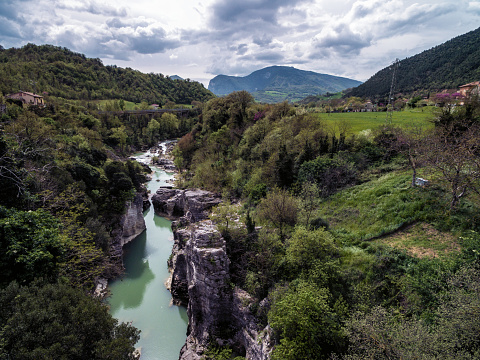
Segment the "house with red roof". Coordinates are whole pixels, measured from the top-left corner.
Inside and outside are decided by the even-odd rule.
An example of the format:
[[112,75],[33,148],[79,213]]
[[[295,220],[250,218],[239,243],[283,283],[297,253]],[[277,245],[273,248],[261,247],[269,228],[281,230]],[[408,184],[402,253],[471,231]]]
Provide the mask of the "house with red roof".
[[478,81],[470,83],[460,86],[458,91],[462,96],[467,97],[474,94],[478,95],[480,94],[479,89],[480,91],[480,81]]
[[43,96],[36,94],[33,93],[20,91],[16,93],[8,95],[4,98],[7,98],[21,100],[23,104],[28,105],[44,105],[44,101]]

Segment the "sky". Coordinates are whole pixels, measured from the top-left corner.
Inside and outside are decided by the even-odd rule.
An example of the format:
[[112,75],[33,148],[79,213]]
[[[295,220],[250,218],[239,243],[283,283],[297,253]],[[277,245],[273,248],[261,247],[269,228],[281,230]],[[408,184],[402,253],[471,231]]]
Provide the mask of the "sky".
[[220,74],[242,76],[267,66],[279,65],[366,81],[378,71],[392,64],[396,58],[404,59],[480,27],[480,0],[300,0],[0,0],[0,45],[5,48],[20,47],[28,43],[62,46],[94,58],[100,58],[104,64],[132,68],[148,73],[161,73],[165,75],[176,75],[198,81],[207,86],[210,79]]

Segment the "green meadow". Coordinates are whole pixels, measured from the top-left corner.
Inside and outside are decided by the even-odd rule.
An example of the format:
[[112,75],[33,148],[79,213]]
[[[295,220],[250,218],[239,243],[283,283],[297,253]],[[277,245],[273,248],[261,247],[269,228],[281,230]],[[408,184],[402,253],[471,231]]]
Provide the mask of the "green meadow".
[[[387,112],[343,112],[341,113],[321,113],[315,114],[328,126],[335,129],[337,133],[341,127],[347,126],[347,134],[357,134],[362,131],[375,129],[386,124],[387,120]],[[428,127],[433,126],[431,122],[434,119],[436,107],[431,106],[419,108],[398,111],[394,111],[392,114],[391,124],[403,127],[416,126],[424,126]]]

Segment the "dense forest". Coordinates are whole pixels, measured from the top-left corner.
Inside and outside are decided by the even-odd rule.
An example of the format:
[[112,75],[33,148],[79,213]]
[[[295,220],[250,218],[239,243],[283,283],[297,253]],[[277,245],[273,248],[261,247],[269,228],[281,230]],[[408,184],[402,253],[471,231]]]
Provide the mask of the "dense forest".
[[[463,107],[439,109],[432,118],[430,126],[396,127],[389,125],[360,134],[351,134],[345,123],[329,128],[318,114],[311,114],[287,104],[261,105],[254,102],[251,95],[244,91],[211,100],[205,104],[200,122],[177,143],[175,162],[182,171],[183,186],[209,189],[223,194],[224,203],[214,210],[214,218],[226,240],[230,261],[230,275],[236,285],[248,291],[256,300],[250,307],[262,325],[270,324],[276,342],[271,359],[476,359],[480,357],[479,316],[479,262],[480,241],[479,192],[480,104],[476,98]],[[415,185],[419,174],[434,180],[434,184],[424,187]],[[233,219],[240,219],[244,226],[233,226]]]
[[138,103],[145,101],[150,104],[154,103],[162,105],[169,101],[178,104],[189,104],[193,101],[204,101],[210,99],[214,95],[200,83],[188,80],[173,80],[161,74],[145,74],[129,68],[120,68],[116,66],[104,66],[100,59],[87,58],[82,54],[76,53],[66,48],[57,47],[50,45],[40,45],[28,44],[19,49],[14,48],[6,49],[0,46],[0,93],[6,95],[20,90],[34,92],[41,95],[45,92],[52,96],[70,99],[95,100],[100,99],[121,99]]
[[[212,96],[198,84],[169,79],[101,65],[97,60],[91,60],[67,50],[46,46],[28,45],[20,50],[1,50],[2,91],[9,92],[28,78],[31,69],[35,69],[36,87],[56,95],[45,95],[46,106],[26,106],[0,95],[0,268],[2,275],[0,282],[0,359],[133,359],[134,344],[139,340],[139,331],[130,324],[121,324],[111,317],[105,304],[92,296],[98,278],[111,279],[123,273],[122,259],[115,244],[119,230],[119,220],[136,194],[146,194],[144,185],[150,170],[127,157],[134,151],[155,145],[162,139],[179,137],[190,131],[198,119],[198,111],[193,110],[179,117],[174,113],[135,115],[119,113],[99,114],[97,105],[87,99],[76,100],[75,87],[85,83],[87,91],[108,96],[109,92],[121,88],[144,100],[153,94],[156,100],[199,101]],[[127,94],[114,95],[108,104],[111,108],[120,110],[120,105]],[[125,88],[115,76],[139,83],[135,86]],[[60,75],[51,69],[67,69]],[[51,85],[46,79],[55,79]]]
[[[401,60],[396,74],[396,83],[395,87],[396,93],[411,94],[418,92],[422,92],[426,94],[430,91],[437,92],[444,89],[455,89],[461,85],[480,80],[480,28],[466,34],[459,36],[433,48],[411,57]],[[353,89],[347,96],[369,97],[373,99],[388,97],[392,80],[394,65],[381,70],[364,83]]]

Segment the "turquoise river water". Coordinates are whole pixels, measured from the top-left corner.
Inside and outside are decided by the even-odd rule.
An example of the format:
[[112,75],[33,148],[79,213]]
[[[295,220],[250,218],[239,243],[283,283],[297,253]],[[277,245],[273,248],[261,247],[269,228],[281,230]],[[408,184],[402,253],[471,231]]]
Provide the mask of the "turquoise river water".
[[[180,350],[185,341],[188,321],[185,307],[171,306],[171,295],[164,285],[169,275],[167,264],[167,260],[170,255],[173,243],[173,235],[171,229],[171,222],[154,214],[152,207],[144,213],[146,225],[146,231],[124,247],[124,262],[126,273],[122,278],[114,281],[109,284],[111,295],[108,300],[111,314],[122,322],[130,322],[141,331],[141,338],[136,346],[141,348],[141,360],[178,360]],[[167,180],[172,179],[173,175],[162,170],[151,168],[155,170],[152,179],[147,185],[153,195],[160,185],[166,185]]]

